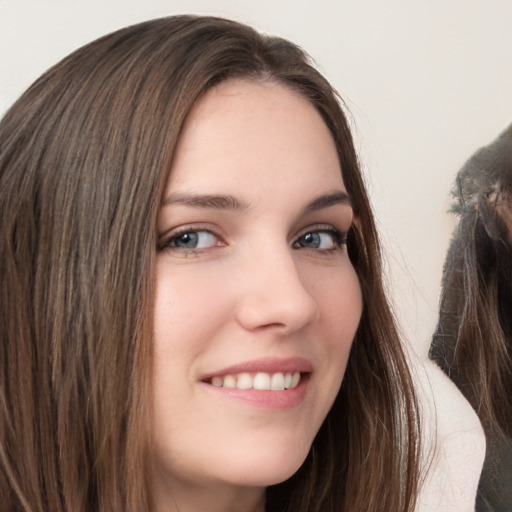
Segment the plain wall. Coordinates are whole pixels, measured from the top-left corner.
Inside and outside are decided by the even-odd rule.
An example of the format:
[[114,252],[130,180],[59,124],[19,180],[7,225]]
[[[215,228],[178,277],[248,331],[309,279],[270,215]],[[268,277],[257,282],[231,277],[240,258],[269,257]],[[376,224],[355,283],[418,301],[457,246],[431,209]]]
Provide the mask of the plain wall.
[[356,139],[388,259],[388,282],[404,332],[421,355],[426,354],[436,322],[442,267],[454,220],[447,212],[450,202],[449,194],[456,172],[475,150],[495,138],[512,120],[512,2],[508,0],[257,0],[120,0],[58,1],[0,0],[0,113],[5,112],[12,102],[46,69],[76,48],[108,32],[143,20],[179,13],[196,13],[220,15],[246,22],[268,33],[283,36],[304,47],[343,96],[354,118]]

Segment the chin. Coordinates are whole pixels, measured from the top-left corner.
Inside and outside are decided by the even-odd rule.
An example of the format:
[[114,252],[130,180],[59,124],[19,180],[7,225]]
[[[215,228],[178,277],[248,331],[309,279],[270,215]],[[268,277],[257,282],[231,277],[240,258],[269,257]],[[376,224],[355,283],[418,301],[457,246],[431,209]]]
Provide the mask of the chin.
[[262,486],[267,487],[279,484],[287,480],[293,476],[300,468],[305,460],[302,460],[299,464],[295,464],[292,466],[277,468],[272,473],[267,469],[266,473],[263,471],[262,477],[260,481],[262,483],[255,484]]
[[276,450],[274,454],[266,454],[261,457],[247,457],[245,460],[230,464],[229,471],[230,475],[226,475],[228,479],[241,486],[254,486],[265,487],[281,483],[288,479],[297,472],[304,462],[308,454],[308,450],[303,452],[292,448],[284,455],[281,450]]

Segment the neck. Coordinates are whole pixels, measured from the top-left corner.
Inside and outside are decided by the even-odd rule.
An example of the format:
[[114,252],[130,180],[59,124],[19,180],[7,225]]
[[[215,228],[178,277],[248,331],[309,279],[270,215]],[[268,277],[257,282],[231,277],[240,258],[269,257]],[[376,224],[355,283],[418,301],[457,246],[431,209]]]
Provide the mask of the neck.
[[264,501],[264,488],[258,487],[243,487],[223,485],[199,485],[191,484],[181,481],[160,479],[153,487],[152,512],[203,512],[207,510],[211,512],[264,512],[265,508]]

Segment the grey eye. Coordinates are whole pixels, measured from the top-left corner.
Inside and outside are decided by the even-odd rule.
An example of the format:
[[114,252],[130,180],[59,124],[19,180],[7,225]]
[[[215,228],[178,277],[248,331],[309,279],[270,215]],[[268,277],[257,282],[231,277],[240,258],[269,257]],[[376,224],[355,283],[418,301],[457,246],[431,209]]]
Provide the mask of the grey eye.
[[299,247],[311,249],[319,249],[321,250],[330,249],[338,245],[336,234],[335,232],[321,231],[317,231],[313,232],[309,232],[300,237],[296,242],[296,246]]
[[202,231],[192,231],[179,234],[174,236],[170,241],[170,246],[183,249],[200,249],[212,247],[217,243],[217,239],[214,234],[204,230]]

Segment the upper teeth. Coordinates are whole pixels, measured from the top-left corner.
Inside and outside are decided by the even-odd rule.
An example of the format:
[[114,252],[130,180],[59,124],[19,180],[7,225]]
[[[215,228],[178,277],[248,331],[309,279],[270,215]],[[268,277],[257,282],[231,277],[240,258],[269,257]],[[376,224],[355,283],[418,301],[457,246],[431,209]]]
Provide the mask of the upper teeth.
[[211,380],[211,385],[218,387],[243,389],[270,390],[276,391],[294,388],[298,385],[301,376],[300,372],[288,373],[282,373],[280,372],[272,374],[260,372],[253,375],[248,373],[243,373],[235,375],[229,375],[214,377]]

